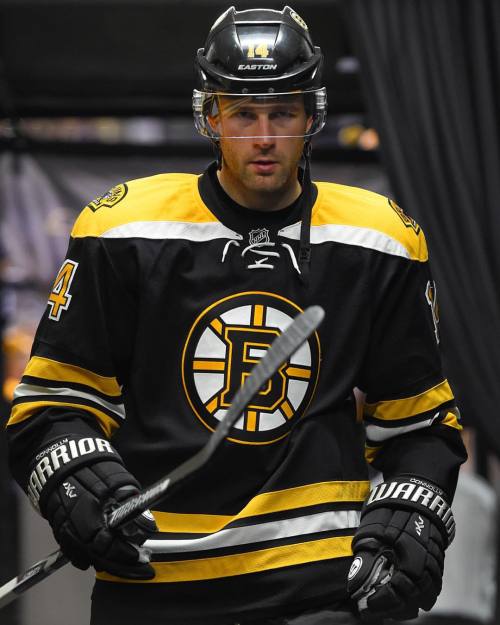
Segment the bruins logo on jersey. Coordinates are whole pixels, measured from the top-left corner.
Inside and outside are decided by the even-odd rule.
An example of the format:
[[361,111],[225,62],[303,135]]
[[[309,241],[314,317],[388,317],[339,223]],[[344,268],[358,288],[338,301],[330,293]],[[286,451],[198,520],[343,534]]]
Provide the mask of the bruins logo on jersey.
[[87,205],[90,209],[94,212],[101,208],[106,207],[110,208],[114,206],[120,202],[127,194],[128,188],[126,183],[115,186],[103,195],[96,198]]
[[[217,301],[202,313],[194,323],[188,335],[182,358],[182,373],[184,389],[187,399],[195,414],[206,427],[213,431],[225,414],[236,391],[244,382],[255,363],[259,361],[274,340],[291,322],[301,309],[293,303],[280,296],[262,292],[245,292]],[[250,444],[266,444],[274,442],[287,435],[293,423],[303,415],[312,398],[319,374],[320,348],[318,335],[314,334],[279,370],[269,381],[235,424],[228,438],[235,442]]]
[[399,207],[392,199],[388,199],[389,204],[393,210],[394,210],[405,226],[405,227],[413,229],[417,236],[420,232],[421,228],[414,219],[406,215],[401,207]]

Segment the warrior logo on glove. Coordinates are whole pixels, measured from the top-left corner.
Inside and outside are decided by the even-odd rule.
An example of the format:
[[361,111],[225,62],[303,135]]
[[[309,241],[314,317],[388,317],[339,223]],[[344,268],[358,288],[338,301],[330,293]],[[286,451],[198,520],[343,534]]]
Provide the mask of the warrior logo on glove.
[[418,614],[419,609],[429,610],[434,604],[441,589],[445,548],[453,538],[454,526],[453,515],[441,489],[434,484],[414,476],[404,476],[378,485],[373,489],[365,505],[359,527],[355,534],[352,545],[355,558],[348,575],[348,591],[357,604],[362,616],[393,618],[400,620],[415,618]]
[[[28,482],[28,495],[33,506],[38,510],[40,495],[48,480],[57,473],[62,474],[63,467],[80,458],[98,455],[107,457],[117,455],[107,439],[86,437],[76,440],[67,438],[54,442],[45,449],[38,453],[35,460],[37,461],[30,475]],[[73,488],[69,483],[66,487],[66,494],[71,497],[68,491]]]

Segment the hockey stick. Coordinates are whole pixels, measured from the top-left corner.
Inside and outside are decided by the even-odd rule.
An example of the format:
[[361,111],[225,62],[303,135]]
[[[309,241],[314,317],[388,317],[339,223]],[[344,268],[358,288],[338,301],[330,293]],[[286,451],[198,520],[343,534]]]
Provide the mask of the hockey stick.
[[[324,316],[324,310],[318,306],[311,306],[295,318],[291,325],[275,339],[267,352],[254,367],[244,383],[236,393],[230,407],[205,445],[195,454],[164,477],[109,513],[106,520],[108,526],[112,528],[120,526],[146,510],[162,498],[167,490],[177,483],[192,475],[206,464],[242,413],[263,386],[318,327]],[[49,576],[69,561],[60,551],[55,551],[44,559],[36,563],[21,575],[9,581],[0,588],[0,609],[5,606],[25,591]]]

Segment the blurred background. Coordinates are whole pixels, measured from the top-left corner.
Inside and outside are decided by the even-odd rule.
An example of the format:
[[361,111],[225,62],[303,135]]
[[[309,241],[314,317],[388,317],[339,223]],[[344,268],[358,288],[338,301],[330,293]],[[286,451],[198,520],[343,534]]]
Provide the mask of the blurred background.
[[[497,241],[500,230],[500,2],[496,0],[295,0],[291,5],[303,17],[326,58],[324,85],[328,88],[329,114],[327,126],[314,142],[312,178],[364,187],[393,197],[426,231],[438,289],[445,364],[462,412],[470,460],[462,472],[454,507],[458,528],[456,540],[448,552],[444,590],[432,612],[418,619],[418,623],[464,625],[500,623],[496,579],[498,544],[496,537],[500,442],[500,248]],[[0,316],[2,351],[0,374],[2,423],[7,419],[13,390],[28,359],[34,330],[44,309],[51,284],[65,254],[70,226],[83,206],[121,181],[164,172],[202,172],[212,157],[209,143],[195,133],[191,112],[191,95],[194,84],[193,59],[215,18],[232,3],[207,0],[0,0]],[[8,474],[4,436],[0,432],[0,585],[56,548],[46,524],[35,515]],[[67,566],[0,612],[1,625],[87,625],[92,576]],[[281,9],[283,2],[239,0],[237,10],[259,6]]]

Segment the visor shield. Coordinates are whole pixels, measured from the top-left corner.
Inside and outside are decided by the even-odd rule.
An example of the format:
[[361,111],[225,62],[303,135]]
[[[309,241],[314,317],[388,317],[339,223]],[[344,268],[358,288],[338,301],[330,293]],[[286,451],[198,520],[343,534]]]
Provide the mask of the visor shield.
[[199,133],[212,139],[248,139],[274,137],[309,137],[319,132],[324,126],[327,108],[326,88],[301,92],[245,94],[218,93],[193,90],[193,109],[196,129]]

